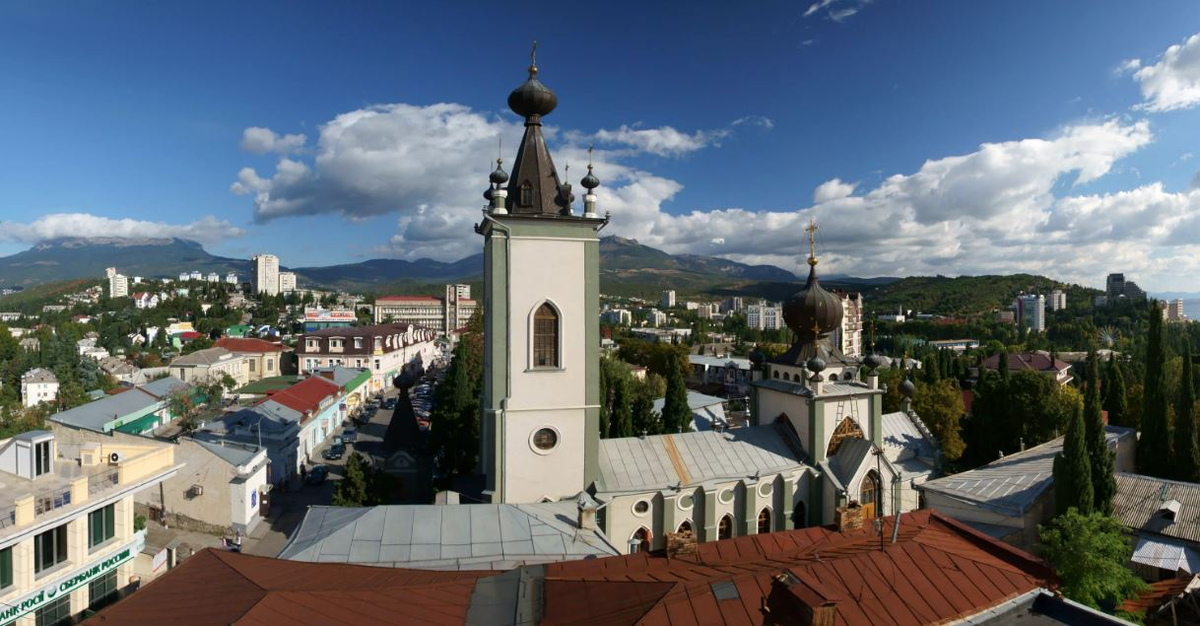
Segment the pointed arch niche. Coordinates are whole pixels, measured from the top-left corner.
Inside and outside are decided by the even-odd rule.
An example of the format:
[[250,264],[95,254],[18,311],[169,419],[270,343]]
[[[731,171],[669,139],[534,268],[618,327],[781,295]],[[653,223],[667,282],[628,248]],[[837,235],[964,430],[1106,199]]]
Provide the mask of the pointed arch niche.
[[826,453],[826,457],[834,456],[840,446],[845,440],[855,438],[862,439],[866,438],[860,426],[853,418],[847,417],[836,427],[830,439],[830,442]]
[[560,369],[562,361],[561,357],[562,347],[562,316],[560,310],[548,299],[538,304],[533,310],[530,321],[530,369]]

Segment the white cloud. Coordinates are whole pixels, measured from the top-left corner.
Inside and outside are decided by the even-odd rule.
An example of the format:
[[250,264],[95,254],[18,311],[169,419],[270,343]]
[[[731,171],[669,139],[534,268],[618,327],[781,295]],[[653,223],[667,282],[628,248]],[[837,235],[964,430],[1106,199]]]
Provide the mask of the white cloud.
[[852,195],[856,187],[854,183],[846,183],[837,178],[834,178],[818,186],[814,192],[813,197],[813,202],[817,204],[833,200],[844,198]]
[[259,127],[249,127],[244,129],[242,138],[240,142],[240,149],[257,154],[266,154],[272,152],[283,154],[288,154],[303,149],[307,139],[304,134],[290,134],[280,135],[267,128]]
[[823,12],[829,20],[841,23],[858,12],[872,0],[819,0],[809,5],[802,15],[803,18],[808,18]]
[[56,213],[43,216],[33,222],[25,223],[6,221],[0,222],[0,242],[35,244],[47,240],[66,237],[155,238],[175,237],[192,240],[202,243],[215,243],[229,238],[242,236],[245,232],[224,220],[219,220],[212,216],[206,216],[188,224],[174,224],[125,218],[117,219],[82,213]]
[[1157,62],[1151,65],[1144,65],[1136,59],[1123,63],[1122,69],[1133,72],[1134,79],[1139,83],[1144,102],[1141,107],[1148,110],[1158,112],[1190,108],[1200,104],[1200,33],[1187,38],[1183,43],[1170,46],[1161,56]]
[[601,130],[596,132],[594,136],[597,141],[628,146],[638,151],[660,156],[675,157],[696,151],[713,145],[729,135],[730,131],[726,129],[711,131],[700,130],[690,134],[679,131],[669,126],[654,128],[640,128],[623,125],[615,130]]

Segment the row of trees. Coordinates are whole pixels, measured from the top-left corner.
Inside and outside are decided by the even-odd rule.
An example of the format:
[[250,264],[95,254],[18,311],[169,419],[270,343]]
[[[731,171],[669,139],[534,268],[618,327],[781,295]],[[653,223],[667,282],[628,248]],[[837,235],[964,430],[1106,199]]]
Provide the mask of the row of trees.
[[1146,345],[1145,376],[1141,389],[1140,436],[1138,442],[1137,457],[1140,471],[1147,475],[1200,483],[1200,444],[1198,440],[1195,396],[1196,386],[1192,360],[1192,339],[1189,333],[1183,334],[1178,376],[1168,376],[1167,370],[1172,361],[1168,356],[1163,320],[1160,315],[1151,315]]

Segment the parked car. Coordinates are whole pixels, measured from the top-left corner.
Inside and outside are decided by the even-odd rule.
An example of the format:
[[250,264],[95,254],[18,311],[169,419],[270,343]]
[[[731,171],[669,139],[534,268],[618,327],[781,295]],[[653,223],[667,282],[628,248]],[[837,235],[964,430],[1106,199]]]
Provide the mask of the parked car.
[[396,398],[390,398],[385,401],[383,409],[384,408],[389,410],[393,410],[396,406]]
[[343,430],[341,437],[341,441],[345,444],[352,444],[356,442],[357,436],[357,432],[355,428],[347,428]]
[[319,485],[325,482],[328,477],[329,471],[328,466],[321,464],[317,464],[308,472],[307,483],[311,485]]
[[340,460],[344,456],[346,449],[345,443],[336,442],[323,452],[322,457],[326,460]]

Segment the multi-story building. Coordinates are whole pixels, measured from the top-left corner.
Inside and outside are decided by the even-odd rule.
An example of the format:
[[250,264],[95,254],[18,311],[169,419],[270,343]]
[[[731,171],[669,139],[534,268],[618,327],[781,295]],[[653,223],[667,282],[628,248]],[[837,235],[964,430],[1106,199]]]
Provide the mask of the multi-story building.
[[42,402],[52,403],[56,400],[59,387],[59,382],[53,372],[43,368],[34,368],[21,376],[21,395],[24,407],[33,407]]
[[667,321],[667,315],[663,312],[652,308],[647,314],[647,321],[652,327],[660,328],[666,325]]
[[297,290],[297,278],[295,273],[291,272],[280,272],[278,275],[278,293],[289,293]]
[[1115,303],[1122,297],[1132,301],[1144,301],[1146,297],[1146,293],[1134,281],[1127,281],[1122,273],[1112,273],[1107,276],[1106,283],[1106,303],[1110,305]]
[[282,367],[285,354],[292,350],[280,343],[274,343],[255,338],[238,338],[224,337],[215,342],[215,347],[224,349],[234,354],[243,357],[248,382],[254,382],[266,378],[277,376],[283,373]]
[[734,296],[725,300],[722,304],[723,312],[739,312],[744,310],[744,299],[739,296]]
[[228,272],[225,276],[225,281],[227,284],[231,284],[235,285],[238,284],[238,275],[234,272]]
[[206,282],[211,283],[216,283],[220,282],[220,275],[215,272],[209,272],[206,277]]
[[1177,299],[1172,301],[1162,301],[1165,305],[1165,319],[1169,321],[1182,321],[1186,319],[1184,311],[1183,299]]
[[477,302],[471,299],[469,285],[446,285],[444,298],[429,296],[388,296],[377,298],[374,307],[374,319],[376,323],[406,323],[448,334],[465,326],[477,308]]
[[300,374],[308,374],[320,369],[340,366],[369,369],[372,373],[370,392],[391,388],[392,380],[407,366],[419,366],[424,363],[430,363],[435,355],[435,331],[407,323],[391,323],[361,327],[327,329],[301,335],[297,343],[296,355]]
[[106,268],[106,277],[109,283],[109,298],[115,298],[128,296],[128,291],[129,281],[127,276],[118,273],[115,267]]
[[251,257],[255,264],[255,292],[261,294],[278,295],[280,291],[280,277],[278,257],[270,254],[261,254]]
[[189,279],[195,281],[199,281],[203,279],[203,274],[199,271],[194,270],[189,273]]
[[29,431],[0,442],[0,477],[5,487],[0,492],[0,623],[27,626],[64,623],[88,610],[96,610],[118,599],[137,581],[133,564],[145,544],[146,530],[135,530],[134,494],[157,485],[176,474],[173,446],[148,441],[135,443],[96,442],[79,445],[59,443],[50,431]]
[[160,297],[156,294],[148,292],[139,292],[132,295],[136,308],[142,309],[155,308],[160,302]]
[[746,308],[747,314],[747,327],[759,330],[777,330],[783,328],[783,323],[782,308],[772,304],[763,303],[755,305],[751,305]]
[[1051,291],[1050,300],[1051,311],[1066,310],[1066,293],[1062,290],[1055,290]]
[[1013,303],[1013,309],[1017,323],[1024,326],[1032,331],[1045,332],[1045,297],[1039,294],[1020,294]]
[[601,320],[606,323],[616,325],[628,326],[632,324],[632,315],[630,311],[625,309],[611,309],[600,314]]
[[845,356],[858,358],[863,355],[862,332],[863,328],[862,319],[864,307],[861,293],[836,292],[841,299],[843,310],[843,317],[840,327],[835,330],[835,339]]
[[196,351],[179,357],[172,361],[169,366],[169,373],[185,383],[203,383],[221,380],[226,373],[240,386],[247,384],[249,380],[245,356],[220,347],[214,347]]
[[676,292],[673,290],[663,290],[661,296],[661,304],[662,308],[667,309],[674,308],[676,305]]

